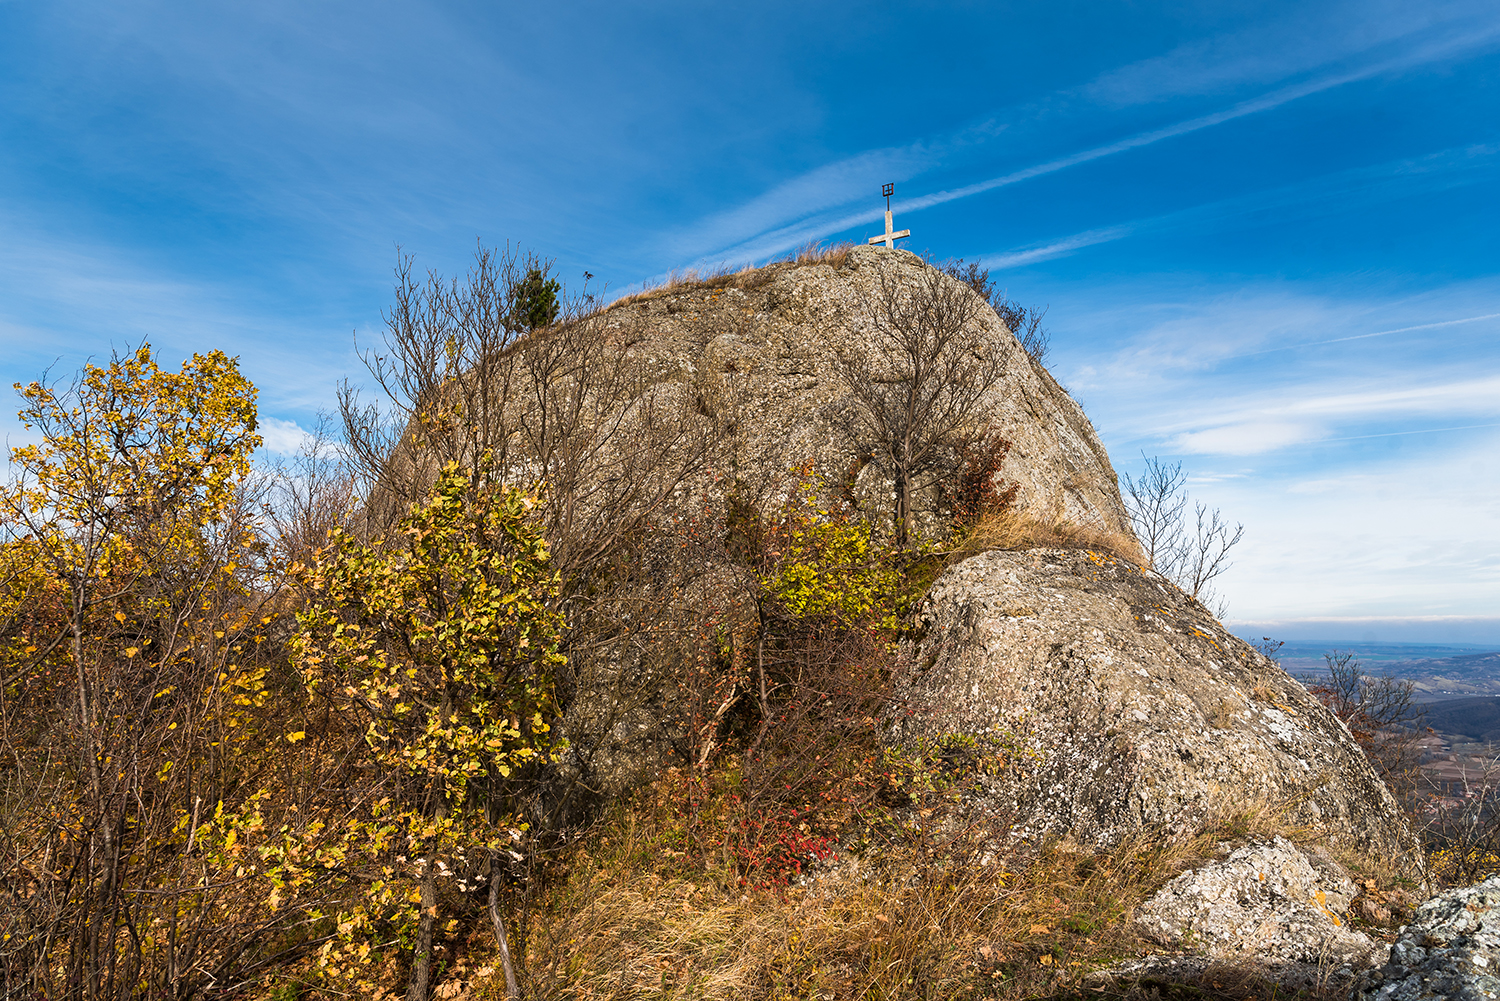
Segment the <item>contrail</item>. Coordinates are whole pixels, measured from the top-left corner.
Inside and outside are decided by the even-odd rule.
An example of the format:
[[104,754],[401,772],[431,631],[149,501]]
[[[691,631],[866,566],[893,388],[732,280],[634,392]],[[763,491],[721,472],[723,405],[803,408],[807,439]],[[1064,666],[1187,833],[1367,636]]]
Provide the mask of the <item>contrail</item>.
[[[1500,26],[1459,39],[1425,46],[1411,52],[1354,69],[1291,85],[1240,102],[1228,108],[964,186],[894,203],[896,212],[912,212],[961,199],[1186,134],[1277,107],[1314,94],[1393,70],[1430,61],[1458,49],[1475,47],[1500,34]],[[804,242],[881,219],[881,211],[860,210],[832,218],[802,219],[746,239],[711,257],[759,258],[762,254],[773,254]]]

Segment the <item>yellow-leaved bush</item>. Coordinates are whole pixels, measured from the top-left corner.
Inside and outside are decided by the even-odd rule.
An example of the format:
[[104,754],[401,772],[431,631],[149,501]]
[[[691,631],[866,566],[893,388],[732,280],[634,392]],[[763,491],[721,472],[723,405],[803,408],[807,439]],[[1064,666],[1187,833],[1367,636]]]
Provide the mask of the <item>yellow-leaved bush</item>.
[[535,501],[518,491],[494,489],[452,465],[441,476],[432,495],[386,539],[365,544],[346,532],[335,532],[316,564],[300,571],[310,599],[291,649],[308,688],[346,716],[360,719],[373,761],[416,782],[426,803],[441,798],[454,810],[474,805],[497,806],[505,801],[505,781],[521,768],[553,756],[553,670],[564,660],[557,651],[563,618],[550,606],[558,591],[558,575],[549,567],[547,546],[530,515]]
[[[337,530],[312,564],[292,568],[306,595],[290,651],[313,708],[330,712],[361,737],[369,791],[359,811],[261,835],[258,854],[272,907],[300,900],[311,916],[331,918],[335,933],[322,945],[317,966],[329,980],[360,989],[368,985],[369,934],[378,924],[394,929],[405,944],[436,918],[436,895],[428,888],[439,876],[474,885],[512,851],[524,823],[520,810],[539,767],[553,760],[561,746],[555,732],[554,671],[564,661],[558,650],[563,621],[553,605],[560,585],[533,514],[534,498],[489,484],[483,469],[468,472],[454,464],[444,469],[430,496],[384,538],[368,541]],[[259,810],[222,827],[256,827]],[[331,872],[341,873],[341,888],[328,885]],[[303,730],[286,733],[289,742],[305,740]]]
[[0,553],[0,726],[7,735],[7,769],[0,776],[0,884],[25,889],[25,907],[7,907],[0,952],[5,989],[50,996],[74,991],[98,998],[188,993],[241,953],[255,932],[234,922],[228,889],[176,835],[194,814],[235,788],[241,773],[229,741],[224,680],[257,669],[256,534],[241,487],[258,444],[255,389],[223,351],[196,354],[175,371],[160,367],[146,344],[100,365],[86,364],[71,383],[16,385],[30,442],[10,450],[12,480],[0,492],[0,519],[6,539]]
[[764,606],[768,604],[778,617],[804,622],[820,620],[843,626],[866,624],[894,630],[896,603],[903,581],[894,564],[892,548],[872,541],[871,525],[839,507],[818,503],[819,486],[806,468],[801,472],[800,499],[787,504],[778,518],[762,529],[759,541],[760,557],[755,568]]

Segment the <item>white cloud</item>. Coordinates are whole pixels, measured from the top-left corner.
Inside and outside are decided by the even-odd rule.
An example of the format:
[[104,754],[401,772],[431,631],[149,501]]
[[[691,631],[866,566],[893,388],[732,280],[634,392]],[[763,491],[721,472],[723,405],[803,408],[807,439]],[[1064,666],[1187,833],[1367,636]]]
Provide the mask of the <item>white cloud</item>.
[[1060,257],[1079,249],[1125,238],[1133,232],[1132,226],[1125,225],[1086,231],[1055,241],[1029,248],[983,256],[978,261],[982,266],[995,270],[1018,267]]
[[1184,454],[1211,454],[1240,456],[1262,454],[1320,437],[1321,429],[1314,425],[1280,422],[1247,422],[1178,434],[1170,440],[1175,451]]
[[263,439],[264,447],[270,451],[286,455],[296,454],[310,439],[309,434],[293,421],[285,420],[272,417],[261,417],[258,430]]
[[[1287,185],[1202,204],[1109,227],[1091,229],[1034,247],[982,255],[983,264],[993,269],[1021,267],[1077,250],[1134,236],[1217,227],[1252,214],[1262,226],[1269,212],[1290,210],[1303,220],[1311,215],[1356,208],[1404,196],[1488,179],[1500,144],[1478,144],[1441,150],[1427,155],[1331,173]],[[1500,314],[1488,314],[1312,342],[1333,343],[1495,319]]]
[[[764,241],[776,248],[764,252],[773,254],[808,238],[799,235],[805,227],[796,223],[850,203],[852,193],[859,192],[865,199],[884,182],[904,180],[932,167],[938,158],[927,143],[921,143],[900,147],[868,151],[819,167],[787,181],[737,207],[708,217],[672,240],[672,249],[699,255],[705,246],[730,248],[725,252],[736,259],[747,254],[739,247],[751,234],[760,236],[749,249],[755,252]],[[812,223],[813,230],[830,224],[826,218]],[[871,215],[866,211],[857,214],[862,220]]]
[[331,398],[336,374],[357,368],[352,342],[342,320],[330,329],[308,329],[301,317],[293,324],[283,315],[267,316],[222,281],[159,277],[172,270],[111,247],[69,242],[9,213],[0,213],[0,227],[8,237],[0,247],[0,346],[5,350],[0,375],[5,383],[36,380],[49,365],[53,377],[67,378],[86,361],[103,362],[114,352],[150,341],[160,364],[172,368],[193,353],[218,349],[241,357],[241,369],[262,391],[262,406],[269,400],[277,410],[317,410]]
[[1347,3],[1295,7],[1291,17],[1254,25],[1245,30],[1188,42],[1166,53],[1106,72],[1079,90],[1084,96],[1108,106],[1123,107],[1218,92],[1273,79],[1284,79],[1373,49],[1416,38],[1462,44],[1474,33],[1476,19],[1481,26],[1493,21],[1494,11],[1489,4],[1472,0],[1414,6],[1388,0],[1357,0]]
[[[1269,110],[1341,86],[1422,65],[1454,59],[1491,46],[1500,38],[1500,22],[1484,7],[1475,18],[1468,7],[1458,6],[1441,18],[1412,16],[1373,32],[1346,31],[1336,52],[1328,50],[1326,33],[1291,59],[1282,58],[1288,33],[1284,26],[1230,43],[1241,52],[1231,65],[1212,55],[1219,42],[1209,42],[1108,74],[1092,85],[1056,96],[1082,95],[1094,106],[1081,113],[1098,113],[1100,105],[1134,104],[1182,94],[1198,95],[1229,83],[1283,80],[1354,55],[1365,58],[1311,77],[1291,82],[1220,109],[961,186],[894,202],[897,213],[910,213],[995,190]],[[908,179],[944,163],[947,151],[983,146],[969,137],[998,129],[967,130],[898,147],[863,152],[801,174],[738,207],[706,218],[669,241],[670,248],[696,257],[698,262],[756,260],[881,217],[881,211],[847,209],[856,193],[871,190],[877,180]],[[1041,106],[998,113],[1018,119],[1039,117]],[[1382,55],[1374,51],[1400,39],[1408,42],[1403,51]],[[1438,29],[1421,32],[1436,21]]]
[[1233,616],[1251,621],[1370,616],[1390,618],[1493,616],[1500,605],[1500,465],[1490,457],[1500,453],[1500,433],[1490,430],[1432,443],[1428,448],[1365,457],[1358,466],[1319,475],[1272,466],[1252,479],[1202,484],[1193,495],[1247,526],[1244,542],[1234,551],[1235,565],[1221,581]]

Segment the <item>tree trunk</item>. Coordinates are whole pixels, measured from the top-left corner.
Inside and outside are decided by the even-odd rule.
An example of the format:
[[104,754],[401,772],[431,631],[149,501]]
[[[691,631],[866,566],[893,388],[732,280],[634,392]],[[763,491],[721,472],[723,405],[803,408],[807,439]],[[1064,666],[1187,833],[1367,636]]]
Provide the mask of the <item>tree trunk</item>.
[[505,927],[499,908],[499,894],[502,875],[498,866],[493,866],[490,885],[489,904],[489,912],[493,925],[502,966],[505,975],[508,1001],[519,1001],[520,994]]
[[420,889],[420,904],[421,910],[418,933],[407,997],[407,1001],[427,1001],[431,968],[433,929],[436,918],[436,882],[433,862],[430,858],[425,866]]

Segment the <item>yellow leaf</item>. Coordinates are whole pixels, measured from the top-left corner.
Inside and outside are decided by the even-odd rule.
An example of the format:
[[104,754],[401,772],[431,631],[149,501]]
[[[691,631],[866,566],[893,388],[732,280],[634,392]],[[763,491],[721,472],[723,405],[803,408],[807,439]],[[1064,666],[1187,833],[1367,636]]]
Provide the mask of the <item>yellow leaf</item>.
[[133,646],[125,648],[125,652],[127,658],[134,658],[141,651],[136,647]]
[[304,730],[286,734],[286,738],[290,743],[295,743],[302,740],[307,736]]

